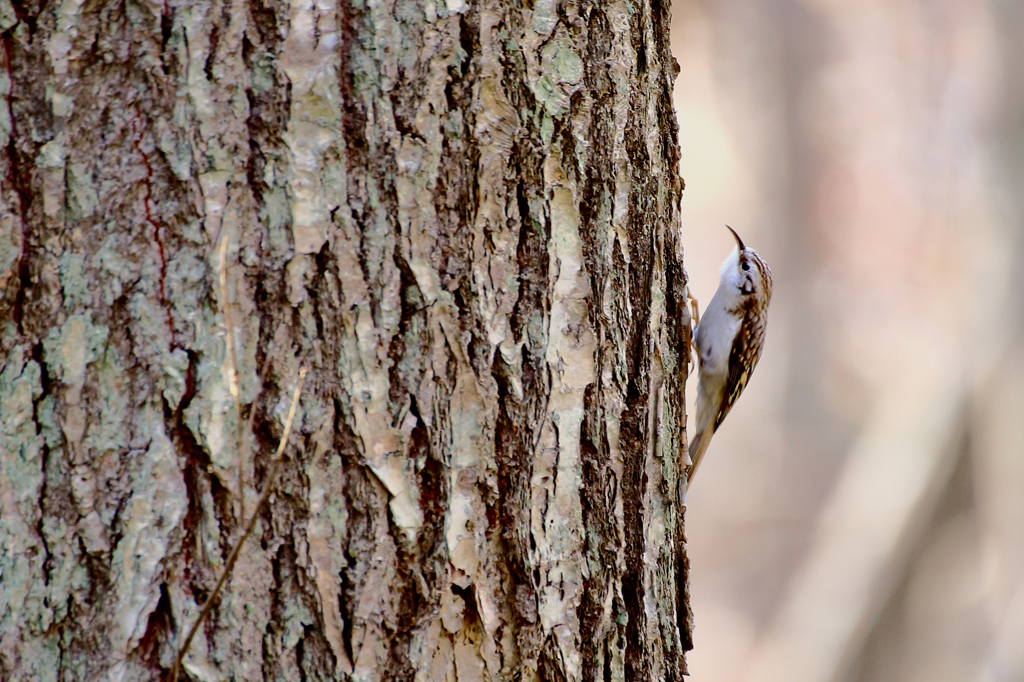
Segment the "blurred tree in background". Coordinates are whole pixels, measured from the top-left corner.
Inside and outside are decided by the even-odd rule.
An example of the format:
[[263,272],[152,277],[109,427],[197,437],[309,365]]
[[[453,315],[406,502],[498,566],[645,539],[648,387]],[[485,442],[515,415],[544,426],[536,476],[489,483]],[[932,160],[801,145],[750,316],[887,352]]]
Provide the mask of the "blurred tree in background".
[[698,300],[707,298],[729,237],[719,225],[728,221],[772,264],[775,284],[768,340],[756,377],[712,446],[702,478],[688,499],[696,631],[691,666],[695,679],[806,682],[1024,680],[1024,271],[1021,266],[1024,213],[1024,87],[1018,74],[1024,59],[1024,10],[1019,3],[969,0],[690,0],[675,3],[674,45],[682,70],[677,86],[683,172],[689,189],[683,207],[688,269]]

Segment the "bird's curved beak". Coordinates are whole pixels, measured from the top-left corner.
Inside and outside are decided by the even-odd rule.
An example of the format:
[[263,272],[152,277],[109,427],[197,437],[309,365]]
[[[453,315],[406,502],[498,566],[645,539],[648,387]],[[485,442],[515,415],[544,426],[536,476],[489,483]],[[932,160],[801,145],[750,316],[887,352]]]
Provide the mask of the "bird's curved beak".
[[727,229],[732,233],[738,245],[738,247],[741,252],[745,250],[745,246],[738,234],[733,230],[730,226],[726,225]]

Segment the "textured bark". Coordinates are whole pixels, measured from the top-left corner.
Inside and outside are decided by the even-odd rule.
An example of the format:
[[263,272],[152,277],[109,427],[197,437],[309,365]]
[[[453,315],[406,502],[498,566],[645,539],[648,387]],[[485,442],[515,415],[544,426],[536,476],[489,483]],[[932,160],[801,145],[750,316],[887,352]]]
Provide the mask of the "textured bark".
[[[301,365],[311,368],[276,491],[184,665],[192,679],[513,680],[679,680],[690,640],[679,480],[685,449],[683,388],[689,344],[678,208],[682,188],[670,95],[676,68],[668,49],[669,8],[658,0],[590,6],[538,0],[527,10],[518,3],[279,3],[257,0],[143,4],[73,0],[52,4],[0,0],[0,178],[0,678],[7,680],[161,680],[223,566],[240,527],[235,412],[228,379],[224,310],[234,318],[243,418],[256,411],[245,480],[250,511],[262,486]],[[228,238],[227,301],[220,294],[218,240]]]

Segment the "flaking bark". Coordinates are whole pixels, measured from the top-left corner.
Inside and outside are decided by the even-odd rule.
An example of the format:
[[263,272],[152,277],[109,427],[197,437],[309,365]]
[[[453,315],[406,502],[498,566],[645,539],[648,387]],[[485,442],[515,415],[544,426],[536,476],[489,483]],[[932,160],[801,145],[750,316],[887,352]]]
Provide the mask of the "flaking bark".
[[[635,4],[403,2],[284,4],[246,0],[156,4],[81,2],[0,4],[0,470],[0,679],[163,679],[239,533],[236,414],[229,386],[223,310],[234,320],[243,419],[256,410],[245,483],[250,507],[261,491],[301,365],[311,368],[274,495],[184,663],[192,679],[511,680],[679,680],[690,643],[683,523],[678,489],[685,449],[683,388],[690,345],[678,208],[682,190],[670,90],[677,70],[668,48],[669,8],[657,0]],[[227,301],[218,286],[219,239],[228,239]]]

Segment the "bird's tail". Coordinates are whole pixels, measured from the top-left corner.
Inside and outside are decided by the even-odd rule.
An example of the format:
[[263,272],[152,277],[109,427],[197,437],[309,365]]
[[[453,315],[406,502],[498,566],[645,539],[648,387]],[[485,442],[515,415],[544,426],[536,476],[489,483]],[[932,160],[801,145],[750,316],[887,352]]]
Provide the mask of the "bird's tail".
[[707,428],[703,432],[696,434],[694,440],[690,443],[689,454],[691,462],[686,472],[687,482],[687,488],[691,485],[696,471],[709,445],[714,432],[712,428]]

